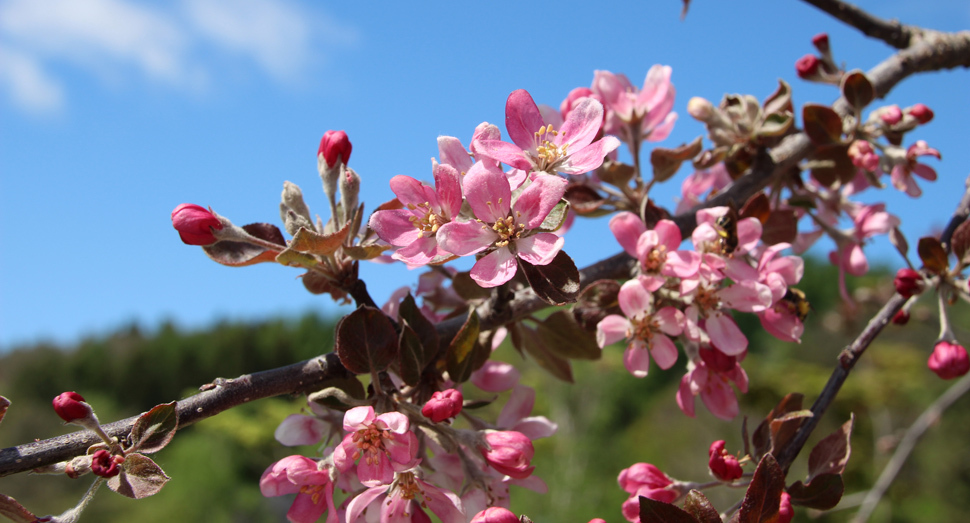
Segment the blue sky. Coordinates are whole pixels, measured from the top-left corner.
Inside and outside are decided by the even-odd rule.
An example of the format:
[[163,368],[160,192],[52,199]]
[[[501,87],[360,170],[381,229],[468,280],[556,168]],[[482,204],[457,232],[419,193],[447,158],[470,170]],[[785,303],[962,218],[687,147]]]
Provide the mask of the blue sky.
[[[502,125],[507,94],[520,87],[529,90],[537,102],[556,106],[573,87],[589,85],[597,68],[627,74],[637,86],[653,63],[672,65],[680,119],[665,146],[675,146],[705,132],[686,112],[687,100],[698,95],[716,102],[726,93],[751,93],[763,100],[783,77],[793,85],[795,103],[833,101],[836,90],[797,80],[792,64],[811,50],[810,39],[816,32],[829,31],[837,60],[865,70],[890,54],[891,48],[856,33],[799,1],[695,2],[684,22],[679,19],[680,1],[572,2],[330,2],[183,0],[156,3],[127,0],[0,0],[0,320],[0,350],[41,340],[65,343],[135,322],[149,328],[164,320],[197,329],[220,319],[252,319],[338,309],[325,298],[308,294],[297,279],[298,270],[272,265],[233,269],[210,262],[199,248],[182,245],[170,224],[170,210],[183,201],[208,206],[239,224],[261,221],[279,223],[278,202],[284,179],[302,186],[312,212],[327,215],[314,158],[321,135],[328,129],[346,129],[354,145],[351,166],[364,178],[362,199],[370,209],[393,196],[386,183],[396,173],[428,180],[438,135],[454,135],[467,143],[475,126],[484,120]],[[904,106],[923,101],[936,111],[936,119],[917,134],[943,153],[938,183],[922,183],[924,198],[913,201],[889,188],[868,198],[894,205],[911,240],[946,222],[970,172],[968,72],[958,71],[920,76],[894,91],[888,101]],[[858,3],[879,15],[949,31],[970,28],[970,6],[963,0],[917,2],[868,0]],[[585,222],[567,237],[565,249],[582,266],[620,250],[602,222]],[[400,267],[365,265],[361,272],[379,303],[396,287],[414,282],[418,274]],[[654,192],[656,201],[672,205],[686,170]],[[884,237],[867,251],[898,267]]]

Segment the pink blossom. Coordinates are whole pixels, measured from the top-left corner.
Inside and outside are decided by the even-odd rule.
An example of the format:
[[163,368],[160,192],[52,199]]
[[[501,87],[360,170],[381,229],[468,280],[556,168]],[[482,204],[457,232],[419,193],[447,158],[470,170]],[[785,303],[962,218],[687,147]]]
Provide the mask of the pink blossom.
[[683,278],[693,277],[697,272],[701,261],[700,255],[691,251],[676,251],[677,247],[683,242],[679,228],[674,222],[665,219],[658,221],[653,230],[648,230],[638,216],[631,212],[624,211],[617,214],[610,220],[609,226],[615,237],[627,253],[639,260],[641,271],[641,280],[649,291],[654,292],[666,282],[664,276],[674,276]]
[[394,472],[408,470],[417,463],[416,455],[418,444],[417,438],[409,429],[409,423],[406,415],[396,412],[390,412],[375,416],[373,406],[351,408],[344,416],[344,429],[349,432],[333,452],[334,463],[341,472],[349,470],[358,458],[357,474],[362,484],[369,487],[389,484],[393,479]]
[[92,456],[91,469],[92,473],[103,478],[110,478],[119,474],[121,471],[119,464],[124,462],[124,456],[118,455],[113,456],[108,450],[101,449],[96,451]]
[[639,523],[639,496],[671,504],[679,495],[678,491],[672,488],[673,480],[668,477],[654,465],[646,463],[637,463],[619,473],[618,481],[622,489],[631,495],[622,505],[622,513],[627,520],[634,523]]
[[742,393],[747,392],[748,382],[747,375],[737,362],[737,358],[728,356],[717,350],[702,348],[698,351],[700,360],[688,362],[689,371],[682,379],[677,394],[677,404],[686,415],[694,418],[694,397],[700,395],[703,403],[714,416],[724,420],[732,420],[738,413],[738,403],[734,392],[728,382],[733,382]]
[[838,241],[838,250],[830,252],[829,257],[831,263],[839,268],[839,279],[840,291],[844,300],[851,303],[851,299],[846,288],[845,277],[846,273],[856,276],[862,276],[868,272],[868,262],[862,250],[862,244],[869,238],[878,234],[886,234],[894,227],[898,226],[900,222],[898,217],[885,212],[885,204],[880,203],[871,205],[848,205],[844,208],[853,220],[853,227],[845,232],[845,236]]
[[712,475],[719,480],[729,482],[742,478],[743,470],[736,456],[728,453],[725,449],[726,442],[723,440],[717,440],[710,445],[709,452],[709,469]]
[[497,471],[513,478],[522,479],[526,478],[532,474],[535,468],[531,464],[531,460],[534,454],[534,448],[530,439],[522,433],[511,431],[493,431],[485,434],[485,439],[490,447],[480,449],[483,456],[488,464]]
[[463,397],[461,392],[456,389],[448,389],[444,391],[437,391],[433,393],[431,398],[424,406],[421,411],[424,416],[437,423],[453,418],[459,414],[462,408]]
[[599,95],[594,93],[592,89],[585,87],[578,87],[573,89],[561,103],[559,109],[561,118],[564,120],[568,117],[568,115],[581,99],[587,97],[592,98],[599,101],[602,105],[603,101]]
[[478,143],[481,148],[480,154],[527,172],[582,174],[596,169],[601,165],[605,156],[617,148],[620,143],[616,138],[608,136],[594,142],[603,120],[603,105],[591,97],[581,98],[573,107],[561,128],[557,130],[544,120],[534,101],[527,91],[519,89],[510,94],[506,106],[506,127],[512,143],[495,140],[482,140]]
[[913,178],[913,174],[929,181],[937,180],[937,172],[930,166],[917,162],[917,158],[921,156],[932,156],[941,159],[939,151],[928,146],[927,142],[919,140],[908,148],[904,159],[894,163],[890,175],[893,186],[912,197],[918,197],[923,193]]
[[882,108],[879,114],[880,119],[887,125],[892,126],[898,123],[902,120],[903,114],[898,105],[893,104]]
[[441,263],[450,258],[450,254],[439,247],[436,234],[439,229],[456,217],[461,208],[462,198],[457,171],[449,165],[435,164],[433,168],[436,188],[429,187],[408,176],[399,175],[392,178],[390,184],[392,190],[405,208],[400,209],[376,211],[371,217],[369,225],[381,239],[399,248],[392,257],[405,262],[411,268],[431,263]]
[[[298,455],[291,455],[273,464],[263,474],[260,480],[260,489],[263,496],[272,497],[296,493],[297,496],[287,514],[288,521],[295,523],[313,523],[333,505],[333,495],[334,485],[331,479],[329,470],[310,458]],[[338,519],[337,510],[331,510],[327,517],[327,523],[336,523]]]
[[[656,64],[647,72],[642,89],[635,88],[625,75],[612,73],[608,71],[595,71],[591,90],[602,99],[606,112],[605,134],[618,134],[628,145],[645,141],[656,142],[664,140],[670,133],[677,119],[677,114],[671,111],[674,104],[675,90],[670,80],[673,68]],[[631,127],[635,130],[636,136],[631,135]]]
[[180,204],[173,211],[171,215],[173,226],[178,232],[181,240],[186,244],[203,246],[212,244],[218,241],[212,230],[220,230],[224,227],[219,219],[213,212],[195,204]]
[[625,338],[629,341],[624,356],[624,363],[628,371],[636,377],[644,377],[648,374],[650,355],[662,369],[669,369],[676,362],[678,354],[676,346],[669,336],[678,336],[683,332],[684,314],[673,307],[664,307],[657,311],[653,311],[653,301],[650,293],[640,280],[630,280],[623,284],[619,292],[618,301],[624,316],[608,315],[597,324],[597,342],[601,348]]
[[440,163],[450,165],[459,172],[459,183],[463,182],[464,177],[469,171],[476,160],[492,162],[493,166],[498,167],[498,163],[480,154],[481,147],[480,142],[484,140],[501,140],[501,132],[498,127],[487,122],[483,122],[476,127],[471,142],[471,151],[466,150],[458,138],[449,136],[438,136],[438,143]]
[[390,523],[418,522],[423,523],[432,521],[423,509],[428,508],[441,519],[442,523],[462,523],[466,521],[461,500],[453,493],[439,488],[415,476],[413,472],[405,472],[397,475],[392,484],[373,486],[353,498],[347,506],[347,522],[363,521],[363,512],[378,499],[383,499],[379,503],[380,521]]
[[479,369],[472,373],[470,380],[474,385],[483,390],[489,392],[503,392],[510,389],[516,385],[520,378],[520,373],[513,365],[503,362],[493,360],[489,360]]
[[464,188],[467,201],[476,216],[476,221],[446,223],[438,232],[437,241],[444,250],[459,256],[489,251],[475,263],[470,272],[471,277],[482,287],[496,287],[510,280],[517,272],[517,258],[533,265],[548,265],[562,248],[564,240],[555,234],[536,231],[546,217],[561,200],[567,184],[566,180],[557,176],[539,175],[512,201],[511,187],[504,173],[478,162],[466,176]]
[[803,323],[799,316],[796,304],[786,300],[778,300],[775,304],[763,311],[757,313],[762,326],[768,333],[783,341],[800,343],[804,328]]
[[681,187],[681,199],[676,208],[674,213],[679,214],[690,211],[702,203],[701,196],[710,191],[720,191],[732,182],[731,178],[723,162],[721,162],[708,169],[694,172],[683,181]]
[[472,519],[470,523],[519,523],[519,518],[508,509],[500,507],[490,507],[475,515]]
[[947,341],[941,341],[936,344],[927,364],[929,368],[941,378],[947,380],[956,378],[965,375],[970,369],[970,359],[965,348],[958,344]]
[[519,432],[525,435],[531,440],[539,439],[553,435],[558,429],[557,425],[544,416],[531,416],[535,400],[535,392],[533,388],[522,385],[516,385],[509,398],[496,420],[496,426],[501,429]]
[[[876,153],[870,142],[866,140],[855,140],[850,146],[848,150],[848,154],[852,162],[855,166],[871,172],[876,172],[879,168],[879,157]],[[861,188],[854,190],[854,192],[860,192]]]
[[299,414],[293,414],[288,416],[282,421],[275,431],[274,436],[280,443],[287,446],[314,445],[322,439],[324,432],[327,428],[325,423],[316,417]]

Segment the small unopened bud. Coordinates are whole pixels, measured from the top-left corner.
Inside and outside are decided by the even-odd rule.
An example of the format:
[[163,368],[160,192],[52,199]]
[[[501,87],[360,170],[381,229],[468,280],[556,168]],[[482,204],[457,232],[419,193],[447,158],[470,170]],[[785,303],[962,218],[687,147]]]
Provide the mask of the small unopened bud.
[[830,53],[829,38],[827,33],[819,33],[812,38],[812,43],[821,53],[825,54]]
[[347,164],[351,155],[352,145],[346,133],[343,131],[328,130],[321,140],[318,152],[318,157],[323,157],[328,168],[333,168],[339,163]]
[[687,109],[689,114],[697,120],[705,122],[711,119],[713,115],[714,109],[713,105],[706,99],[699,97],[692,97],[688,103]]
[[899,294],[906,298],[913,296],[922,292],[924,285],[923,279],[919,272],[909,268],[903,268],[898,270],[894,280],[894,284],[896,289]]
[[482,448],[481,453],[490,466],[499,472],[516,479],[524,479],[531,475],[535,467],[530,464],[534,454],[534,448],[530,439],[522,433],[514,431],[497,431],[485,433],[485,439],[489,445],[489,449]]
[[426,417],[437,423],[441,422],[454,417],[458,415],[462,409],[463,399],[462,393],[456,389],[449,389],[444,391],[436,391],[422,409],[422,414]]
[[352,169],[348,168],[340,178],[341,205],[344,213],[344,222],[349,221],[357,209],[360,186],[361,181],[359,175]]
[[118,475],[120,472],[119,464],[124,463],[124,456],[113,456],[109,451],[103,449],[97,451],[92,455],[91,470],[95,475],[105,478],[109,478]]
[[956,378],[965,375],[970,369],[970,359],[965,348],[960,345],[947,341],[939,341],[935,346],[933,352],[929,358],[927,364],[929,369],[935,373],[941,378],[947,380]]
[[213,212],[195,204],[181,204],[173,210],[171,217],[173,226],[178,232],[181,239],[185,244],[202,246],[214,244],[218,241],[212,230],[220,230],[224,227],[219,219]]
[[856,140],[848,147],[848,155],[854,165],[871,172],[876,171],[879,165],[879,157],[875,152],[870,142],[866,140]]
[[303,197],[302,192],[298,186],[285,180],[281,200],[280,209],[281,219],[284,223],[284,227],[290,235],[294,235],[302,227],[312,230],[314,229],[309,209],[305,203]]
[[489,507],[475,515],[472,519],[470,523],[519,523],[519,518],[513,513],[507,509],[500,507]]
[[781,495],[780,503],[776,523],[791,523],[794,514],[791,502],[791,497],[788,493],[783,491]]
[[921,124],[925,124],[932,120],[934,116],[933,110],[921,103],[918,103],[907,109],[908,114],[912,116]]
[[904,310],[899,310],[893,317],[891,321],[897,325],[906,325],[910,319],[910,315],[908,311]]
[[85,401],[81,395],[72,391],[62,393],[53,399],[53,406],[56,413],[67,423],[75,423],[81,420],[87,419],[93,417],[93,409]]
[[797,74],[801,78],[809,80],[816,79],[818,76],[820,61],[816,55],[808,54],[797,60],[795,66]]
[[709,449],[709,469],[712,475],[717,479],[721,481],[730,482],[742,477],[743,471],[736,456],[729,454],[725,449],[725,440],[719,440],[712,443]]
[[892,105],[883,108],[880,112],[880,118],[886,125],[892,126],[898,123],[902,120],[903,115],[898,105]]

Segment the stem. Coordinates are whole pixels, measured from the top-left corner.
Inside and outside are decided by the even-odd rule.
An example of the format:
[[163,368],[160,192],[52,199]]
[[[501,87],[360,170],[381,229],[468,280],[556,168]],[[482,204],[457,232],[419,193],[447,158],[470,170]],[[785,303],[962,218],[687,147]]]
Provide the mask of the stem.
[[872,15],[851,4],[846,3],[839,0],[802,0],[816,7],[852,27],[858,29],[867,36],[881,40],[898,49],[904,49],[909,47],[912,37],[919,33],[919,29],[914,27],[902,24],[895,20],[887,21]]

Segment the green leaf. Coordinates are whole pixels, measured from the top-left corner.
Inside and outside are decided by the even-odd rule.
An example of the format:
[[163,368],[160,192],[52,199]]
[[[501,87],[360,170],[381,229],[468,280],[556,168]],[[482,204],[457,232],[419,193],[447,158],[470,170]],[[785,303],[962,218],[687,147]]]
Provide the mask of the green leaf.
[[757,131],[757,137],[776,137],[781,136],[788,132],[793,125],[794,119],[792,115],[787,113],[774,113],[767,116],[762,124]]
[[126,456],[121,468],[121,472],[117,475],[108,479],[107,484],[110,489],[129,498],[142,499],[157,494],[170,479],[158,465],[148,457],[138,453],[131,453]]
[[393,325],[382,311],[368,306],[361,306],[338,322],[336,330],[335,351],[344,367],[356,374],[365,374],[384,370],[398,357],[398,337]]
[[291,248],[287,248],[281,252],[276,256],[275,261],[285,266],[293,267],[312,268],[320,263],[318,259],[313,256],[297,251]]
[[138,417],[133,425],[129,436],[131,443],[130,451],[137,451],[148,454],[156,452],[162,449],[171,441],[178,427],[177,401],[165,404],[158,405]]

